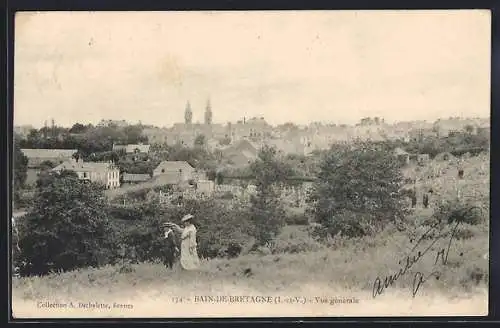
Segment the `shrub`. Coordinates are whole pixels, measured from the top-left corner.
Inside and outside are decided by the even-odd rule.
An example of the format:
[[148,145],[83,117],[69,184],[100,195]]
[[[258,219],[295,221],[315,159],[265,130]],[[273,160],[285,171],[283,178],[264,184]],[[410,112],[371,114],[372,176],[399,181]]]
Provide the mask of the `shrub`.
[[[323,158],[317,180],[314,184],[310,195],[307,200],[309,204],[308,211],[324,228],[326,233],[333,234],[341,233],[353,237],[372,233],[382,228],[388,223],[394,223],[401,222],[406,214],[405,205],[405,197],[400,191],[403,185],[403,178],[399,164],[394,159],[393,155],[384,148],[370,143],[359,142],[351,146],[333,146]],[[371,230],[370,226],[376,228]]]
[[228,191],[226,192],[225,192],[221,195],[219,197],[220,199],[224,199],[229,200],[233,199],[234,197],[233,193],[229,191]]
[[372,215],[368,213],[361,213],[345,210],[341,210],[334,215],[327,225],[320,226],[314,229],[313,235],[322,239],[326,238],[328,236],[339,236],[357,238],[368,235],[372,235],[376,230],[374,226],[376,221]]
[[455,199],[451,200],[448,200],[438,206],[432,217],[433,220],[442,223],[450,223],[457,222],[464,223],[472,225],[477,225],[481,223],[486,219],[485,214],[481,206],[468,201],[464,201],[459,199]]
[[293,253],[308,252],[312,251],[316,251],[322,248],[322,246],[320,243],[310,236],[307,230],[293,230],[281,233],[275,240],[268,245],[272,254]]
[[143,215],[143,214],[140,209],[135,206],[115,205],[113,205],[109,207],[109,211],[108,212],[110,217],[114,219],[121,220],[138,220],[142,219]]
[[288,214],[285,219],[286,224],[289,225],[308,225],[309,221],[309,219],[307,215],[303,213],[298,214],[296,213],[292,214]]
[[[236,257],[249,240],[252,229],[249,218],[248,209],[242,206],[233,208],[211,199],[199,200],[188,199],[183,201],[180,206],[164,206],[154,202],[142,204],[135,208],[121,209],[121,219],[113,219],[113,227],[120,248],[125,249],[123,258],[138,261],[154,261],[160,258],[164,243],[161,223],[168,221],[180,224],[179,220],[184,215],[191,212],[195,217],[193,221],[197,228],[198,251],[200,256],[204,258],[211,258],[219,256],[228,257]],[[132,213],[142,214],[134,220]],[[130,213],[126,213],[127,209]]]
[[289,164],[283,162],[277,155],[277,151],[274,147],[264,146],[259,152],[258,157],[250,166],[250,170],[255,179],[257,194],[250,196],[251,209],[250,213],[251,221],[253,225],[253,236],[261,247],[278,235],[285,222],[285,212],[280,200],[280,192],[277,188],[285,183],[286,178],[293,175],[293,170]]
[[185,200],[183,208],[181,208],[182,213],[192,213],[195,217],[194,222],[198,231],[198,250],[201,257],[208,258],[212,258],[218,256],[224,256],[233,257],[237,255],[239,249],[241,250],[246,243],[251,237],[253,229],[250,219],[250,213],[248,207],[231,207],[210,198],[205,200]]
[[16,261],[24,264],[21,269],[20,275],[45,274],[51,271],[70,270],[80,267],[97,266],[112,262],[115,256],[114,237],[113,232],[109,224],[103,187],[94,184],[82,182],[73,172],[64,172],[60,174],[54,173],[47,177],[43,184],[36,192],[35,203],[33,208],[20,223],[19,236],[20,253]]

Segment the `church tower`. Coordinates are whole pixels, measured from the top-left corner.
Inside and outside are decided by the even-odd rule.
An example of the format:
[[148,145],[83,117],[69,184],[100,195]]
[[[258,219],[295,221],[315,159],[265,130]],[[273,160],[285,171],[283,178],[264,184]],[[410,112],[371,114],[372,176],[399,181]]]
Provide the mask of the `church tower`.
[[210,99],[208,99],[205,112],[205,123],[206,125],[210,125],[212,124],[212,120],[213,114],[211,108]]
[[185,114],[185,124],[191,124],[192,122],[192,116],[193,116],[190,103],[189,100],[186,105]]

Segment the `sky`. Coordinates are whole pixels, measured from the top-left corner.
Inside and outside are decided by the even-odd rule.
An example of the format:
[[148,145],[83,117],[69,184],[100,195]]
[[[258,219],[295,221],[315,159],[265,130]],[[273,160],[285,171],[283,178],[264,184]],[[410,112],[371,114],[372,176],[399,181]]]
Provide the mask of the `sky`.
[[353,124],[363,117],[384,117],[386,121],[431,120],[453,116],[490,117],[490,12],[482,10],[458,11],[346,11],[192,12],[49,12],[17,13],[15,23],[14,96],[14,124],[40,126],[53,118],[57,125],[70,126],[76,122],[96,124],[102,119],[118,119],[165,127],[183,121],[186,102],[190,101],[193,112],[193,120],[202,122],[207,99],[211,101],[215,123],[224,123],[250,117],[265,117],[270,124],[290,122],[305,124],[312,121]]

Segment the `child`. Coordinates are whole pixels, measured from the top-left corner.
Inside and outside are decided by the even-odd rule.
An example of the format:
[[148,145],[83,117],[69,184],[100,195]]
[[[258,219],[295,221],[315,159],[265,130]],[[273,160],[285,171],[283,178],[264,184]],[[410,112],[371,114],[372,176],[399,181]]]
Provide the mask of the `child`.
[[164,238],[165,240],[164,257],[163,261],[165,266],[170,269],[172,269],[175,261],[176,256],[178,255],[179,251],[175,234],[173,230],[169,227],[165,227]]

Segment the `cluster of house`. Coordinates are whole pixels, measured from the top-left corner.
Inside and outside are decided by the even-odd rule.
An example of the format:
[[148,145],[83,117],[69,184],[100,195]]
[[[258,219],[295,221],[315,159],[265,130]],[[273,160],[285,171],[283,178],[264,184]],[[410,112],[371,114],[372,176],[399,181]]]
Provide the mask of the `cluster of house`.
[[329,124],[313,123],[306,126],[296,126],[292,124],[286,124],[275,127],[267,123],[263,117],[245,118],[235,123],[229,123],[225,125],[212,123],[212,110],[209,102],[207,105],[204,123],[192,123],[193,114],[188,101],[185,112],[185,123],[176,123],[170,128],[147,127],[142,131],[152,145],[156,143],[173,145],[178,143],[192,146],[198,135],[206,136],[206,146],[213,150],[227,143],[231,144],[246,140],[259,145],[264,143],[272,145],[282,152],[308,155],[315,150],[327,149],[333,142],[349,142],[356,139],[378,141],[398,139],[408,141],[413,140],[417,141],[429,136],[446,136],[470,128],[472,134],[490,134],[490,123],[488,119],[463,119],[457,118],[441,119],[434,122],[421,121],[403,122],[388,124],[383,120],[375,120],[358,124],[354,126]]
[[[22,149],[23,154],[28,158],[28,164],[26,185],[31,185],[35,184],[41,171],[47,165],[51,165],[53,171],[59,172],[66,170],[75,172],[81,180],[96,182],[105,185],[107,189],[113,189],[118,188],[123,184],[131,184],[145,182],[154,179],[156,183],[160,183],[164,185],[175,184],[192,180],[202,180],[203,176],[192,167],[189,163],[182,161],[163,161],[154,169],[152,178],[149,174],[135,174],[123,173],[121,177],[119,168],[113,162],[88,162],[76,156],[78,150],[74,149]],[[132,149],[132,152],[139,153],[135,151],[138,145],[131,146],[125,149]],[[149,146],[142,148],[149,150]],[[204,187],[202,182],[200,188]]]
[[[469,120],[457,119],[439,120],[433,123],[421,122],[404,122],[388,125],[383,120],[375,124],[359,125],[354,127],[343,125],[338,126],[313,123],[305,127],[286,125],[276,128],[272,127],[262,118],[244,119],[233,124],[222,125],[212,124],[212,114],[210,104],[207,105],[204,124],[192,123],[192,111],[188,103],[184,123],[177,123],[170,129],[146,128],[143,132],[151,143],[178,143],[193,142],[197,135],[203,134],[206,138],[206,146],[210,147],[230,165],[237,167],[246,166],[257,158],[259,149],[265,144],[274,146],[283,153],[289,153],[309,155],[314,149],[326,149],[334,142],[347,142],[355,138],[366,138],[374,140],[383,140],[389,138],[416,139],[434,135],[449,135],[460,129],[465,130],[469,127],[469,133],[482,134],[490,134],[489,120]],[[160,163],[153,173],[153,177],[147,174],[133,174],[120,171],[112,162],[86,162],[74,158],[77,151],[76,149],[21,149],[28,159],[28,169],[27,184],[34,184],[45,162],[51,163],[54,171],[74,170],[82,180],[97,181],[102,183],[109,189],[117,188],[124,184],[144,183],[153,179],[159,184],[177,184],[181,181],[197,180],[201,189],[212,189],[193,167],[186,162],[167,161]],[[113,151],[123,151],[129,159],[139,160],[147,157],[151,149],[150,144],[130,144],[128,145],[113,145]],[[422,165],[430,159],[427,154],[412,155],[401,149],[395,149],[395,156],[404,163],[409,163],[412,158]],[[220,138],[226,138],[230,141],[221,145]]]

